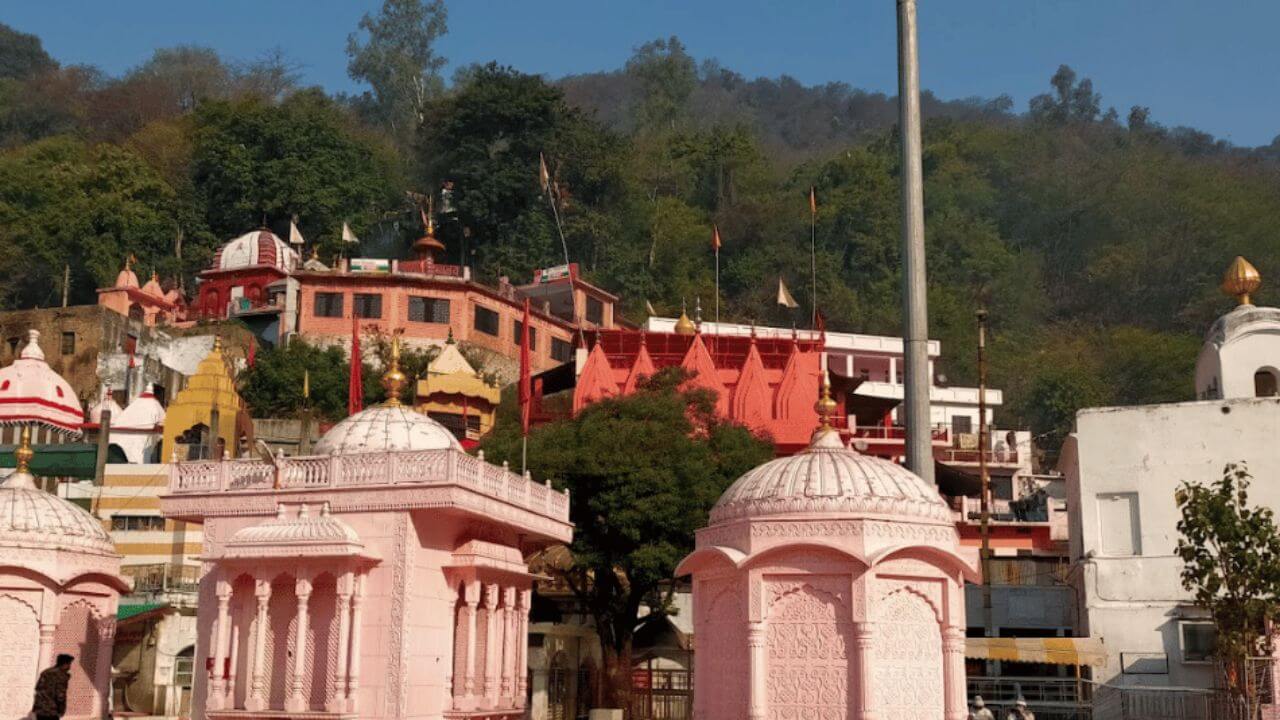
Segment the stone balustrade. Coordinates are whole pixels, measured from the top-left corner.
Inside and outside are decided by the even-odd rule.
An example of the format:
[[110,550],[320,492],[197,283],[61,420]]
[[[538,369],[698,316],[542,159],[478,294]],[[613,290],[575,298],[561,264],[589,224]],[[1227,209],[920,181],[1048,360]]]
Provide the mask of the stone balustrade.
[[169,494],[174,495],[212,494],[269,489],[294,490],[328,490],[347,487],[456,485],[561,522],[569,522],[569,494],[535,482],[530,478],[484,462],[483,453],[477,458],[455,450],[412,451],[385,451],[344,455],[281,457],[273,463],[258,459],[176,462],[170,465]]

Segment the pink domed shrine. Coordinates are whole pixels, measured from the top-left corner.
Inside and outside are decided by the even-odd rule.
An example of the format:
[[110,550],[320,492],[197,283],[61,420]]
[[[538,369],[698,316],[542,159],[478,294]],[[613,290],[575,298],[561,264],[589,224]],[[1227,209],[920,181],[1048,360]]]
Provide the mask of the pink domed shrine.
[[697,533],[696,548],[676,572],[693,576],[695,637],[695,717],[701,720],[846,720],[963,720],[967,715],[964,659],[965,615],[964,580],[976,580],[976,559],[962,553],[951,513],[935,488],[900,465],[848,449],[826,419],[835,405],[825,390],[817,410],[824,420],[806,449],[755,468],[737,480],[712,509],[709,526]]
[[141,321],[148,326],[185,320],[186,310],[185,302],[177,290],[173,288],[167,292],[162,288],[158,276],[153,272],[149,280],[140,286],[137,275],[132,268],[133,257],[126,259],[125,264],[112,286],[98,289],[98,303],[122,315]]
[[318,455],[174,463],[162,509],[167,517],[203,522],[204,560],[198,613],[194,718],[517,718],[525,716],[528,617],[533,579],[523,559],[526,553],[571,539],[568,495],[464,453],[450,431],[434,420],[400,404],[396,398],[408,379],[398,368],[398,338],[392,343],[392,363],[383,381],[389,400],[339,422],[317,445]]
[[28,341],[12,364],[0,370],[0,425],[32,425],[45,428],[52,432],[72,436],[80,436],[84,412],[72,386],[48,365],[39,343],[40,333],[33,329],[28,332]]

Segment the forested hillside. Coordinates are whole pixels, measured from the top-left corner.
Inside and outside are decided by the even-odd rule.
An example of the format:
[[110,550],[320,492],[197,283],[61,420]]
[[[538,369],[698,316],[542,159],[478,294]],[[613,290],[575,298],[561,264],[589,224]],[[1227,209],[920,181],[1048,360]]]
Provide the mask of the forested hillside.
[[[663,313],[678,312],[682,300],[713,304],[712,224],[722,233],[721,314],[733,320],[806,325],[811,294],[809,188],[816,187],[817,302],[832,329],[899,333],[898,167],[895,99],[841,85],[805,87],[789,79],[744,78],[710,60],[698,62],[673,38],[645,44],[618,70],[550,80],[495,65],[465,67],[446,82],[432,42],[448,29],[441,1],[391,0],[353,32],[348,49],[351,74],[370,88],[359,96],[335,96],[302,85],[298,69],[280,52],[245,61],[189,45],[157,50],[151,59],[118,78],[50,58],[38,39],[0,25],[0,308],[52,305],[60,299],[63,264],[70,264],[72,301],[89,303],[129,255],[189,289],[219,242],[264,222],[281,233],[293,217],[326,256],[337,251],[343,221],[365,240],[364,253],[397,254],[420,229],[412,196],[453,182],[453,203],[439,230],[457,261],[463,251],[481,276],[524,278],[533,267],[559,263],[564,253],[538,167],[543,153],[570,257],[595,281],[623,296],[628,317],[642,321],[646,300]],[[1236,253],[1249,257],[1267,278],[1280,276],[1280,147],[1239,149],[1188,128],[1165,128],[1143,108],[1112,110],[1091,83],[1063,67],[1026,109],[1004,98],[948,101],[926,96],[925,161],[931,334],[944,342],[943,374],[957,384],[974,382],[974,309],[988,306],[993,326],[992,383],[1007,390],[1002,426],[1031,426],[1053,450],[1078,406],[1190,399],[1191,369],[1202,332],[1231,303],[1215,289],[1221,271]],[[791,312],[773,303],[780,276],[803,306]],[[1278,297],[1264,284],[1260,302]]]

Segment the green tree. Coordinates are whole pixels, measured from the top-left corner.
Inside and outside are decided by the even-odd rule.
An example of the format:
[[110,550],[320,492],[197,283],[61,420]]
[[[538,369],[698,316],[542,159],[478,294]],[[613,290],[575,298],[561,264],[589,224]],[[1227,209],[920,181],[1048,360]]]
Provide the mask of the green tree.
[[89,146],[77,140],[61,137],[41,141],[0,156],[0,234],[5,272],[0,275],[0,304],[9,307],[53,306],[60,300],[64,264],[71,267],[70,301],[79,304],[95,302],[95,289],[111,285],[128,255],[137,255],[141,271],[156,269],[168,277],[179,271],[172,256],[174,191],[135,153],[112,145]]
[[[682,393],[676,389],[683,376],[679,371],[663,371],[633,395],[592,404],[572,419],[534,429],[529,438],[530,468],[534,474],[572,492],[571,520],[575,523],[572,566],[563,576],[595,621],[605,663],[604,703],[608,707],[629,708],[632,640],[642,604],[659,613],[668,611],[661,592],[671,587],[675,566],[693,547],[693,531],[704,525],[711,507],[733,479],[772,457],[771,447],[744,428],[718,420],[714,412],[714,399],[704,392]],[[483,444],[491,461],[508,460],[518,467],[521,455],[519,423],[514,420],[515,409],[507,405],[494,433]]]
[[[303,396],[304,378],[309,376],[311,406],[321,418],[337,420],[346,416],[350,368],[346,353],[338,346],[323,348],[295,339],[286,345],[263,350],[256,354],[254,366],[244,369],[239,378],[239,392],[254,417],[294,417],[307,406]],[[367,386],[373,371],[362,372]]]
[[195,114],[192,174],[194,189],[204,204],[208,228],[218,239],[232,237],[259,225],[265,217],[268,224],[285,227],[293,215],[307,240],[318,241],[326,254],[341,247],[341,225],[346,221],[359,234],[399,203],[397,196],[402,189],[392,152],[375,138],[361,131],[338,105],[316,89],[293,94],[277,106],[255,98],[204,103]]
[[696,65],[677,36],[654,40],[637,47],[626,65],[624,71],[640,85],[639,122],[641,126],[653,128],[664,127],[673,128],[687,114],[689,100],[697,81]]
[[1208,485],[1185,482],[1175,496],[1182,517],[1176,526],[1180,534],[1176,550],[1183,563],[1181,578],[1184,589],[1193,592],[1197,603],[1211,613],[1216,631],[1216,659],[1227,689],[1247,705],[1249,718],[1257,717],[1259,684],[1252,681],[1248,658],[1271,657],[1276,624],[1280,619],[1280,537],[1271,508],[1249,505],[1248,489],[1251,477],[1244,465],[1227,464],[1219,481]]
[[[407,139],[424,120],[427,104],[444,88],[439,72],[447,61],[435,51],[435,42],[447,32],[447,12],[443,0],[384,0],[378,16],[365,14],[359,24],[359,32],[350,34],[347,41],[348,72],[352,79],[368,82],[372,89],[370,101],[375,117],[398,136]],[[361,31],[368,36],[362,40]]]
[[58,64],[44,49],[40,38],[34,35],[20,32],[8,25],[0,22],[0,79],[24,79],[31,76],[56,69]]

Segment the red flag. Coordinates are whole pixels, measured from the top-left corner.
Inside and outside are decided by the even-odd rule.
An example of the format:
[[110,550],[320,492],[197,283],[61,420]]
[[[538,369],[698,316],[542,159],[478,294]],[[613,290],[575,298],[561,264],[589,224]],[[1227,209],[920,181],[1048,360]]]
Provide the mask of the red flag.
[[255,365],[256,349],[256,343],[250,340],[247,356],[247,366],[251,368]]
[[358,318],[353,307],[353,323],[348,405],[348,414],[353,415],[363,410],[363,397],[362,366],[360,346]]
[[524,302],[523,318],[521,336],[519,391],[519,400],[521,411],[522,434],[527,436],[530,426],[532,401],[531,384],[530,322],[530,303],[527,297]]
[[718,230],[718,226],[713,224],[713,235],[712,242],[713,250],[718,253],[722,245],[721,237]]

